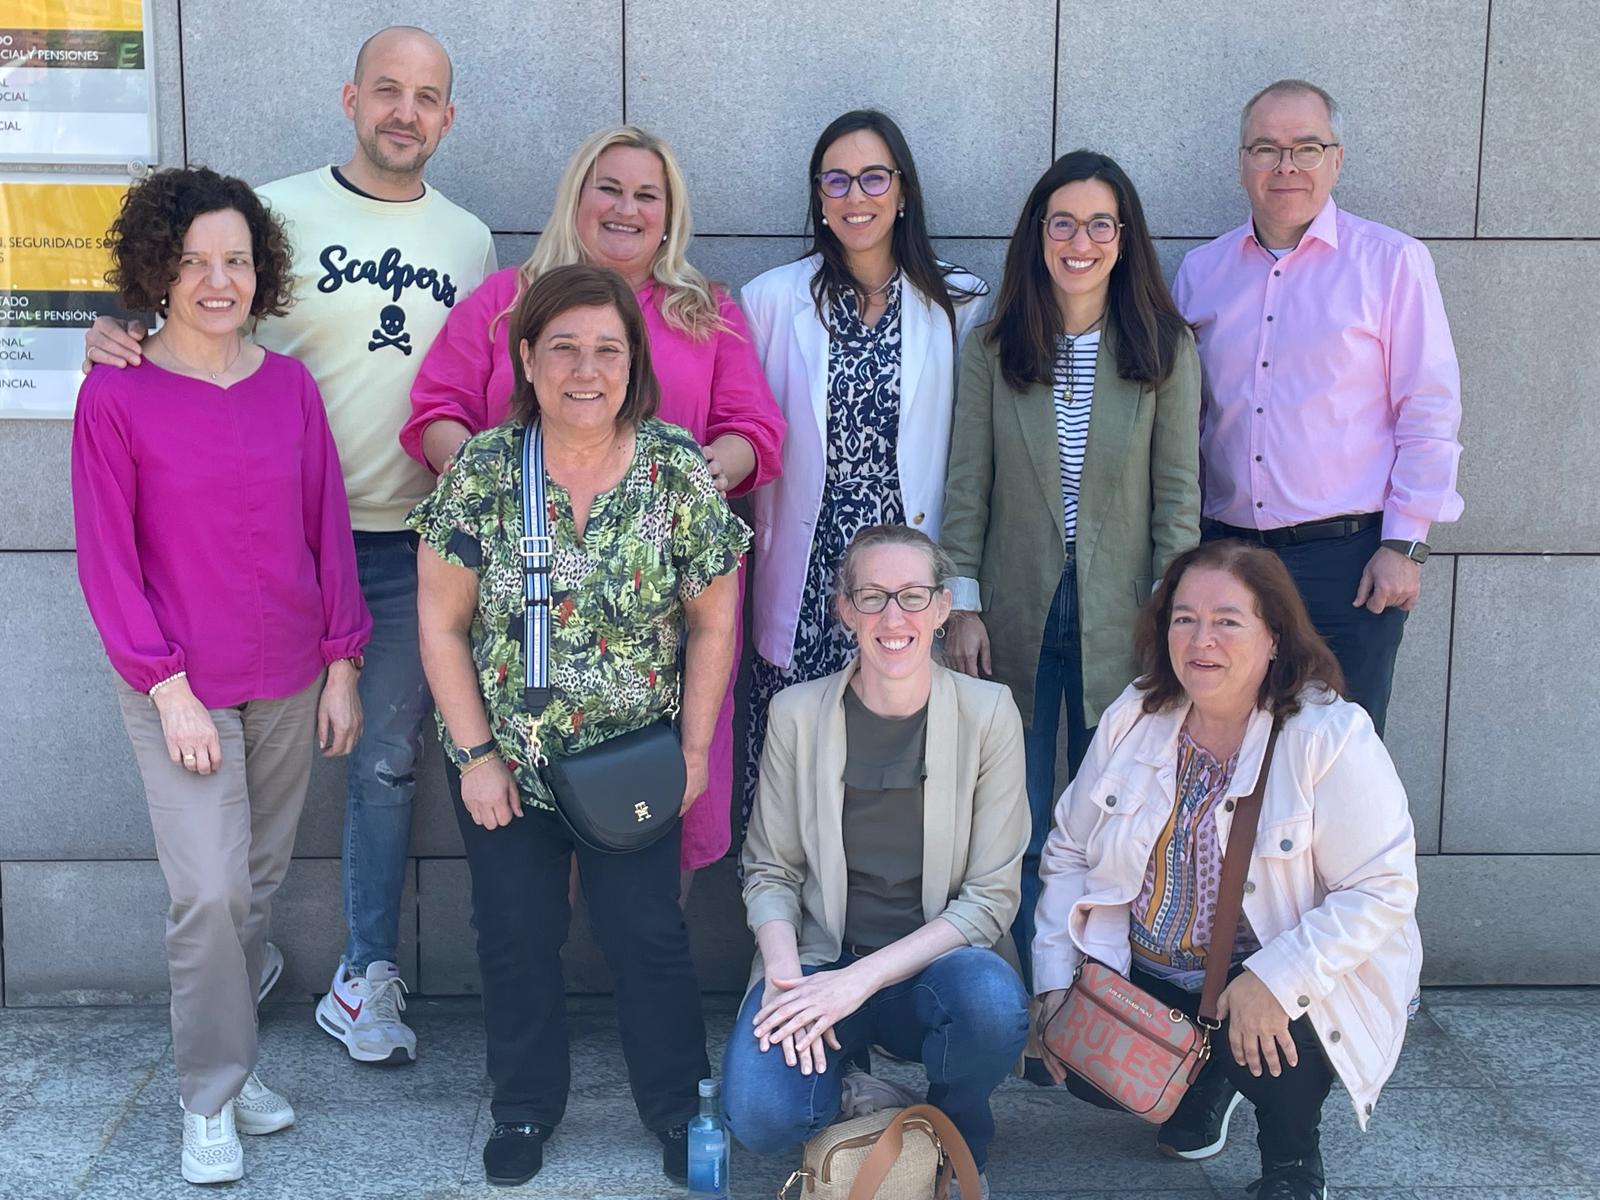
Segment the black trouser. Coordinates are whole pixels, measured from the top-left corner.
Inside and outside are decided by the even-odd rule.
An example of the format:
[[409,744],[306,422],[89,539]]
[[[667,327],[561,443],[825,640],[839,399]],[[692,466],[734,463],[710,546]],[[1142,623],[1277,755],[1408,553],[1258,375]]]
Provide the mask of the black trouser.
[[[1381,526],[1375,526],[1348,536],[1273,547],[1297,585],[1313,623],[1332,649],[1345,675],[1348,697],[1367,710],[1379,735],[1383,735],[1391,691],[1393,670],[1408,613],[1392,606],[1377,615],[1353,604],[1363,569],[1379,548]],[[1211,526],[1204,533],[1206,540],[1230,535]]]
[[[1302,1017],[1289,1022],[1299,1062],[1293,1067],[1283,1064],[1282,1074],[1253,1076],[1248,1068],[1235,1062],[1228,1041],[1228,1020],[1211,1037],[1210,1060],[1193,1087],[1214,1081],[1214,1073],[1222,1071],[1230,1084],[1255,1106],[1258,1125],[1258,1145],[1264,1162],[1280,1163],[1309,1157],[1318,1152],[1321,1109],[1333,1083],[1333,1074],[1308,1018]],[[1200,994],[1189,992],[1135,968],[1130,980],[1163,1003],[1194,1017],[1199,1007]],[[1076,1076],[1068,1074],[1067,1085],[1072,1094],[1106,1109],[1120,1107]],[[1230,976],[1236,976],[1243,968],[1235,967]]]
[[655,1133],[690,1120],[698,1110],[697,1081],[710,1076],[704,1023],[686,926],[678,903],[680,827],[641,852],[605,855],[576,841],[555,813],[526,806],[510,825],[488,831],[474,823],[460,800],[459,778],[452,768],[447,773],[471,875],[486,1030],[488,1071],[495,1088],[490,1112],[496,1122],[558,1124],[563,1117],[570,1085],[570,1060],[560,953],[568,933],[570,864],[574,852],[593,930],[614,978],[620,1038],[635,1104],[644,1125]]

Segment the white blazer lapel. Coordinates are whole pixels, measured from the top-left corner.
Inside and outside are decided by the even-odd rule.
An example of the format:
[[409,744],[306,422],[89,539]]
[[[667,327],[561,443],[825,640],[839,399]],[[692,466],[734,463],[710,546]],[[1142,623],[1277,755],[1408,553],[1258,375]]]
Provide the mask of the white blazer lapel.
[[794,340],[801,356],[806,384],[809,390],[813,415],[821,446],[826,446],[829,333],[825,325],[819,318],[809,290],[810,272],[798,279],[792,324]]
[[[935,332],[934,306],[902,276],[900,284],[901,299],[901,359],[900,414],[901,436],[917,427],[908,418],[914,411],[923,372],[927,362],[931,335]],[[940,311],[937,325],[944,326],[943,315]]]

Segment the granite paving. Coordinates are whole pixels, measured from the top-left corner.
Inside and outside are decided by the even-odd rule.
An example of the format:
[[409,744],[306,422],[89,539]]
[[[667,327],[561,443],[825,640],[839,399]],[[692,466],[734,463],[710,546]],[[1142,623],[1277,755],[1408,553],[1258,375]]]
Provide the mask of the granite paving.
[[[470,1198],[477,1200],[668,1200],[688,1194],[660,1176],[658,1146],[634,1116],[609,1000],[575,996],[570,1003],[574,1069],[569,1107],[539,1176],[522,1189],[488,1188],[478,1155],[491,1123],[478,1002],[412,998],[407,1015],[419,1034],[419,1061],[397,1069],[357,1065],[313,1023],[311,1007],[302,1001],[266,1004],[261,1021],[261,1074],[295,1103],[298,1123],[280,1134],[245,1141],[246,1175],[241,1182],[209,1189],[231,1200],[299,1200],[303,1197]],[[1600,989],[1430,989],[1368,1133],[1358,1131],[1344,1094],[1336,1088],[1324,1113],[1324,1152],[1333,1200],[1600,1200],[1600,1060],[1582,1032],[1600,1022]],[[206,1195],[182,1181],[178,1167],[180,1130],[166,1010],[159,1007],[0,1009],[0,1200],[155,1200]],[[993,1200],[1136,1197],[1146,1200],[1241,1199],[1258,1170],[1249,1106],[1237,1113],[1227,1150],[1204,1165],[1178,1162],[1153,1153],[1152,1130],[1140,1121],[1090,1108],[1062,1092],[1011,1079],[994,1096],[998,1129],[988,1168]],[[776,1197],[799,1152],[758,1157],[735,1148],[733,1200]],[[706,997],[714,1063],[733,1021],[734,996]],[[919,1066],[875,1060],[874,1071],[915,1087],[922,1080]]]

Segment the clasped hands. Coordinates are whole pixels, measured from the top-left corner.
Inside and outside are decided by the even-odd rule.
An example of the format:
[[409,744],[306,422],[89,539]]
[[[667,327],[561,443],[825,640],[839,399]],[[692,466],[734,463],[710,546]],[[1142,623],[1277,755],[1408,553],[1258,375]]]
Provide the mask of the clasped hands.
[[875,990],[855,963],[841,969],[818,972],[800,979],[768,977],[753,1031],[764,1053],[776,1045],[781,1047],[787,1066],[798,1067],[804,1076],[826,1070],[826,1050],[840,1051],[841,1046],[833,1027],[859,1009]]

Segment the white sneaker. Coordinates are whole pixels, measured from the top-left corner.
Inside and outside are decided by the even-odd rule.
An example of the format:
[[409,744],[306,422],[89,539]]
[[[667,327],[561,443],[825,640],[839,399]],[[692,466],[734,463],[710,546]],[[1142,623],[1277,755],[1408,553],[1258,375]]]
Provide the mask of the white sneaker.
[[265,945],[265,953],[261,977],[259,981],[257,1002],[258,1006],[279,982],[284,971],[284,959],[281,951],[274,943],[268,942]]
[[214,1117],[207,1117],[184,1110],[181,1167],[183,1178],[192,1184],[208,1184],[240,1180],[243,1173],[242,1148],[236,1131],[233,1102],[229,1101]]
[[394,963],[381,961],[370,963],[364,976],[351,974],[342,960],[335,972],[329,991],[317,1005],[316,1022],[329,1034],[344,1043],[353,1060],[368,1063],[403,1064],[416,1061],[416,1036],[399,1016],[406,1006],[403,996],[406,988]]
[[[970,1197],[969,1200],[990,1200],[990,1189],[986,1173],[980,1172],[978,1176],[980,1185],[980,1197]],[[952,1176],[948,1190],[948,1200],[962,1200],[963,1194],[959,1180]]]
[[295,1112],[287,1100],[262,1083],[253,1070],[233,1103],[235,1121],[238,1132],[248,1135],[263,1135],[273,1133],[289,1127],[295,1122]]

